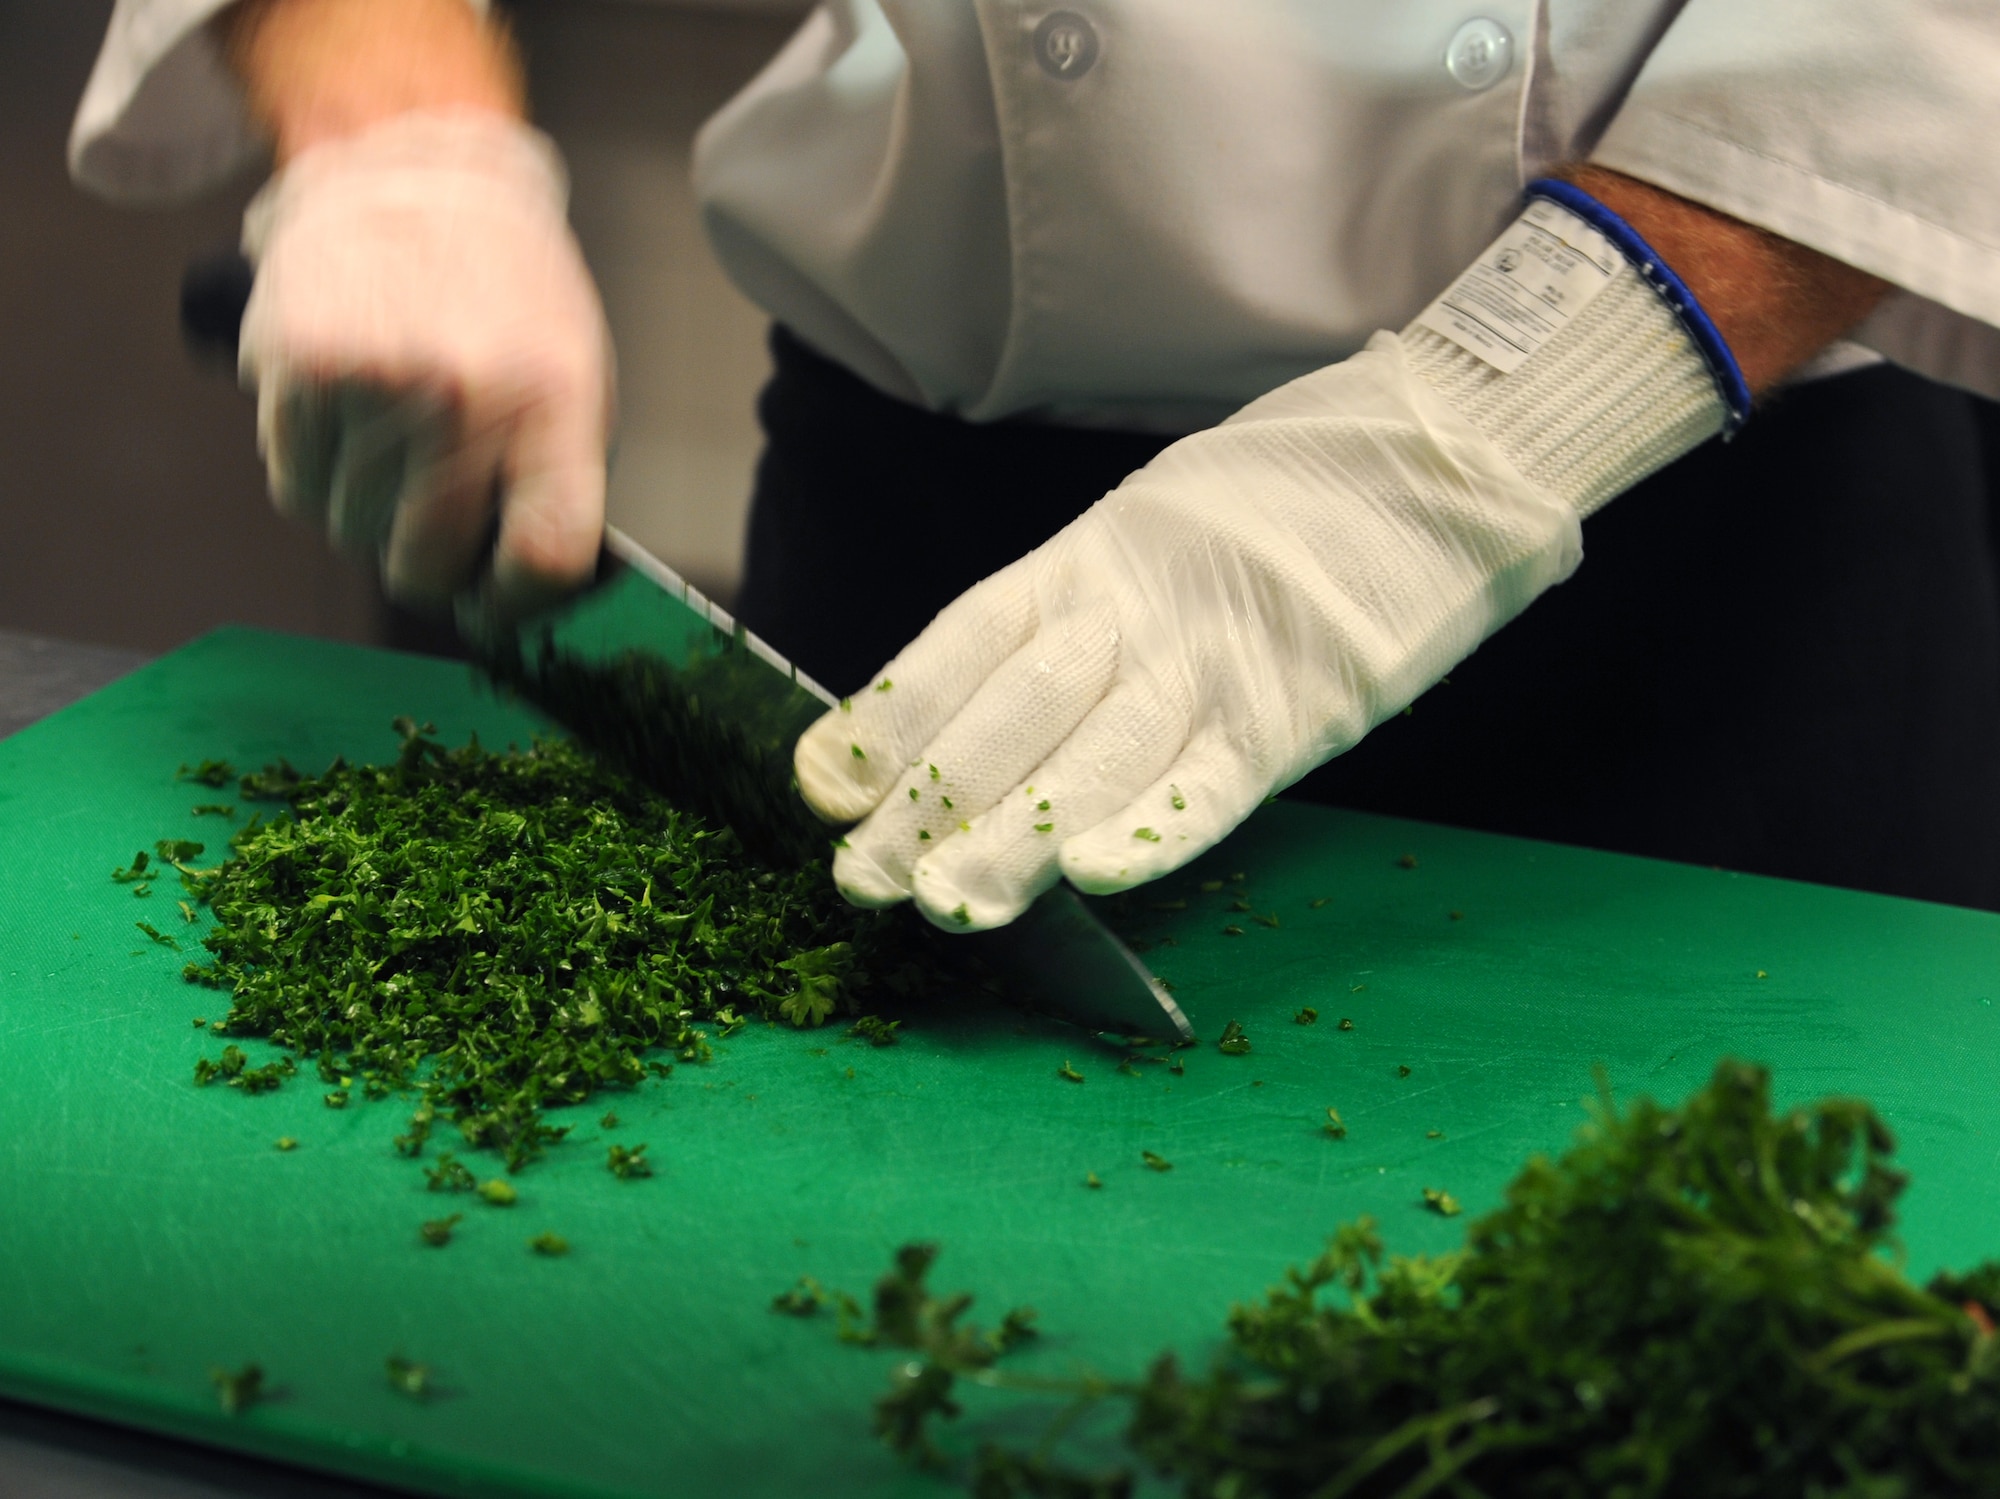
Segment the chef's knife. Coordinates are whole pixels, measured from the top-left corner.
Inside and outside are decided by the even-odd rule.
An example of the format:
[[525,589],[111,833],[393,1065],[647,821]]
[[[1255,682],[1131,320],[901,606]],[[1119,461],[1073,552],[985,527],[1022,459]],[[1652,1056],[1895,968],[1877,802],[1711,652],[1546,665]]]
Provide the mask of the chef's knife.
[[[803,804],[793,779],[790,753],[799,735],[835,698],[624,533],[607,526],[598,584],[554,619],[489,636],[475,647],[487,671],[542,707],[593,748],[624,763],[673,800],[727,824],[759,855],[793,864],[824,853],[829,835]],[[1069,887],[1058,885],[1004,929],[952,936],[943,948],[984,962],[1017,998],[1100,1032],[1173,1041],[1193,1040],[1192,1027],[1167,990]],[[237,330],[253,284],[252,268],[240,254],[226,252],[191,263],[182,284],[182,328],[195,354],[233,365]]]
[[[672,800],[729,825],[759,856],[792,864],[824,854],[832,833],[806,809],[793,780],[792,749],[800,733],[836,702],[836,698],[616,527],[607,527],[599,583],[557,615],[485,643],[482,664],[495,676],[547,711],[587,744],[640,775]],[[1136,956],[1065,886],[1050,891],[1006,929],[944,938],[941,948],[985,962],[1016,997],[1097,1031],[1178,1041],[1192,1039],[1192,1030],[1176,1002]]]

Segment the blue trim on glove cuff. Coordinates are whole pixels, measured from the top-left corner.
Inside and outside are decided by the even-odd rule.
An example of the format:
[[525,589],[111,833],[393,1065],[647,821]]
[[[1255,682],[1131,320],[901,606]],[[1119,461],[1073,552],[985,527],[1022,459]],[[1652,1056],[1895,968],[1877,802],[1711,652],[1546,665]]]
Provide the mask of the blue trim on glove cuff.
[[1708,369],[1727,412],[1724,436],[1732,436],[1749,418],[1752,396],[1731,349],[1688,287],[1630,224],[1589,194],[1563,180],[1541,178],[1527,184],[1525,196],[1546,198],[1573,212],[1611,240],[1681,321]]

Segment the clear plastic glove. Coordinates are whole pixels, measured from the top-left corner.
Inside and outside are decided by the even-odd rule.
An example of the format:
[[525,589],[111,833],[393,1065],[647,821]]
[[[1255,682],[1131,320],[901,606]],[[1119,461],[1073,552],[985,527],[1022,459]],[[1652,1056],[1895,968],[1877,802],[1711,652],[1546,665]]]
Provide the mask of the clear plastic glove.
[[301,153],[264,187],[246,214],[243,245],[258,269],[240,338],[240,377],[257,391],[259,441],[278,508],[326,531],[337,546],[380,562],[387,592],[400,601],[508,616],[547,604],[591,576],[601,539],[613,382],[611,345],[598,296],[566,221],[566,178],[555,150],[541,134],[500,114],[469,111],[406,115]]
[[1580,559],[1578,511],[1533,484],[1411,369],[1400,341],[1384,333],[1359,356],[1284,386],[1215,428],[1177,442],[1040,549],[975,587],[946,609],[867,689],[803,736],[795,760],[805,798],[831,821],[867,817],[838,850],[834,874],[849,899],[871,907],[913,897],[928,918],[947,928],[982,929],[1008,922],[1062,875],[1087,893],[1118,891],[1167,873],[1214,845],[1268,795],[1348,746],[1415,695]]

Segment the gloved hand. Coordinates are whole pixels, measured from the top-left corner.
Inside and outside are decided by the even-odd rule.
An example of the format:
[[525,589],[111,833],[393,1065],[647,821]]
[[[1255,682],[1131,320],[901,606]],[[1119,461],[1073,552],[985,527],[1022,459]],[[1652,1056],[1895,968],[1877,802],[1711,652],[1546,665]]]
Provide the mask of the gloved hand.
[[566,178],[555,150],[540,133],[496,113],[412,113],[301,152],[260,192],[245,217],[244,247],[258,269],[240,334],[240,377],[257,390],[259,442],[279,509],[326,530],[335,544],[379,562],[390,597],[421,605],[470,604],[477,613],[517,614],[554,599],[591,576],[601,539],[613,381],[611,345],[598,297],[565,219]]
[[818,721],[799,741],[795,765],[805,799],[830,822],[867,818],[841,842],[833,872],[850,901],[876,907],[908,898],[945,930],[979,930],[1008,922],[1062,875],[1087,893],[1115,892],[1168,873],[1214,845],[1270,794],[1347,747],[1408,702],[1581,559],[1580,516],[1720,428],[1725,409],[1708,366],[1661,295],[1613,252],[1618,271],[1535,356],[1508,375],[1427,327],[1376,335],[1363,353],[1271,392],[1220,425],[1175,443],[1044,546],[960,596],[862,692]]

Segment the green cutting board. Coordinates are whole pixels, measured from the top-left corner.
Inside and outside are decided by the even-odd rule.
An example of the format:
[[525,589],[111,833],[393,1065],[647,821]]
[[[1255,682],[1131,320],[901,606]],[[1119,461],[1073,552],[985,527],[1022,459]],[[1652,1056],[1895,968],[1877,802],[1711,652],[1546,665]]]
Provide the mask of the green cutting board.
[[[392,715],[428,717],[452,740],[525,741],[538,726],[447,664],[272,635],[225,630],[0,745],[0,1391],[16,1397],[425,1491],[578,1495],[946,1493],[946,1479],[903,1469],[870,1438],[867,1413],[891,1356],[839,1345],[827,1324],[773,1315],[769,1299],[804,1273],[864,1295],[900,1242],[943,1243],[936,1282],[979,1291],[979,1315],[1031,1302],[1047,1333],[1022,1367],[1133,1372],[1160,1347],[1205,1357],[1231,1301],[1255,1295],[1345,1219],[1376,1214],[1395,1250],[1443,1250],[1462,1227],[1421,1210],[1421,1188],[1441,1186],[1481,1212],[1527,1155],[1565,1142],[1601,1063],[1618,1092],[1683,1097],[1728,1053],[1770,1062],[1788,1100],[1845,1090],[1873,1098],[1897,1130],[1915,1180],[1904,1219],[1913,1273],[2000,1251],[2000,917],[1283,804],[1267,808],[1216,854],[1138,898],[1149,953],[1209,1042],[1233,1018],[1250,1034],[1249,1056],[1190,1050],[1184,1076],[1116,1071],[1119,1053],[995,1003],[912,1011],[896,1047],[755,1026],[718,1045],[714,1061],[572,1111],[572,1137],[522,1176],[516,1209],[473,1207],[448,1249],[422,1248],[416,1226],[445,1207],[390,1144],[407,1111],[394,1100],[329,1111],[308,1074],[263,1097],[191,1085],[194,1061],[220,1049],[191,1019],[220,1013],[221,996],[180,981],[182,959],[134,929],[141,918],[195,946],[169,881],[141,900],[107,875],[159,837],[221,838],[190,806],[225,795],[173,780],[181,761],[387,757]],[[275,1397],[234,1419],[217,1410],[210,1367],[265,1367]],[[604,1170],[604,1108],[622,1116],[615,1139],[649,1143],[659,1175],[627,1184]],[[388,1354],[433,1364],[445,1394],[418,1406],[387,1387]],[[970,1433],[1032,1430],[1041,1413],[987,1396],[969,1402]],[[570,1239],[567,1259],[536,1258],[525,1241],[545,1229]],[[1350,1125],[1338,1142],[1318,1128],[1330,1103]],[[1273,927],[1226,908],[1239,888]]]

